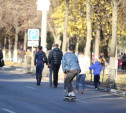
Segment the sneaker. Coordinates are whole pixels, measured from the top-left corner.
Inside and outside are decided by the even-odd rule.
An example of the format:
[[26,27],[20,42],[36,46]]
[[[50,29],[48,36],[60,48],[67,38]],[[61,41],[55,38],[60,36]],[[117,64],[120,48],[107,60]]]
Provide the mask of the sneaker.
[[37,82],[36,84],[39,85],[41,84]]
[[55,86],[54,84],[54,88],[57,88],[56,84]]
[[66,88],[65,90],[64,88],[64,92],[67,92]]
[[98,83],[98,91],[100,89],[100,85]]
[[84,93],[83,89],[80,93],[80,94],[84,94]]
[[95,90],[98,90],[98,88],[95,88]]

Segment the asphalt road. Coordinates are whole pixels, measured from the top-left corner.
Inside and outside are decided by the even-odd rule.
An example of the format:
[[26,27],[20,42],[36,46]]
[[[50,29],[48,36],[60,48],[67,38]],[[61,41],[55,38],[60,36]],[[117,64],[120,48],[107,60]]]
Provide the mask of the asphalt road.
[[77,101],[75,102],[67,102],[63,101],[63,98],[66,94],[63,89],[63,83],[59,83],[58,88],[49,87],[49,84],[47,80],[46,82],[44,78],[42,81],[41,86],[36,86],[36,83],[35,76],[30,74],[20,74],[18,71],[9,69],[10,68],[6,68],[5,70],[0,69],[0,113],[126,113],[126,98],[121,97],[110,94],[105,92],[95,91],[94,89],[90,88],[85,88],[85,92],[83,95],[79,94],[75,95],[77,96]]

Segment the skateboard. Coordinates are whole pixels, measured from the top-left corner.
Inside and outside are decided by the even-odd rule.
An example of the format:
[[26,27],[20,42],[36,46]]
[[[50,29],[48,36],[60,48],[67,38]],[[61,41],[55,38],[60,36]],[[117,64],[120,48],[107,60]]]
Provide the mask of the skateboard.
[[72,102],[76,102],[76,98],[74,97],[64,97],[63,101],[64,100],[65,101]]

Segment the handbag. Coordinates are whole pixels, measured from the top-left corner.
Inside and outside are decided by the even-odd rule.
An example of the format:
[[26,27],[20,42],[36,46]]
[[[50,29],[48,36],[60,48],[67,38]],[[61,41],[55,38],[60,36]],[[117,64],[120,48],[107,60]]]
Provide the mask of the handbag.
[[2,60],[1,58],[0,67],[6,66],[5,65],[3,58]]

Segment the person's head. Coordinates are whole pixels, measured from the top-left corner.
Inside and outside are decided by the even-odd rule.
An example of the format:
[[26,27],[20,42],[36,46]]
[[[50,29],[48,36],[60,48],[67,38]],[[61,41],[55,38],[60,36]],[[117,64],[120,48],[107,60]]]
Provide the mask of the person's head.
[[100,59],[97,57],[96,56],[93,60],[93,64],[94,63]]
[[42,46],[38,46],[38,49],[41,50],[42,50],[43,47]]
[[55,45],[55,44],[53,44],[52,47],[53,50]]
[[54,48],[58,48],[60,46],[58,44],[54,44]]
[[75,45],[71,44],[70,43],[69,50],[73,52],[75,51]]

